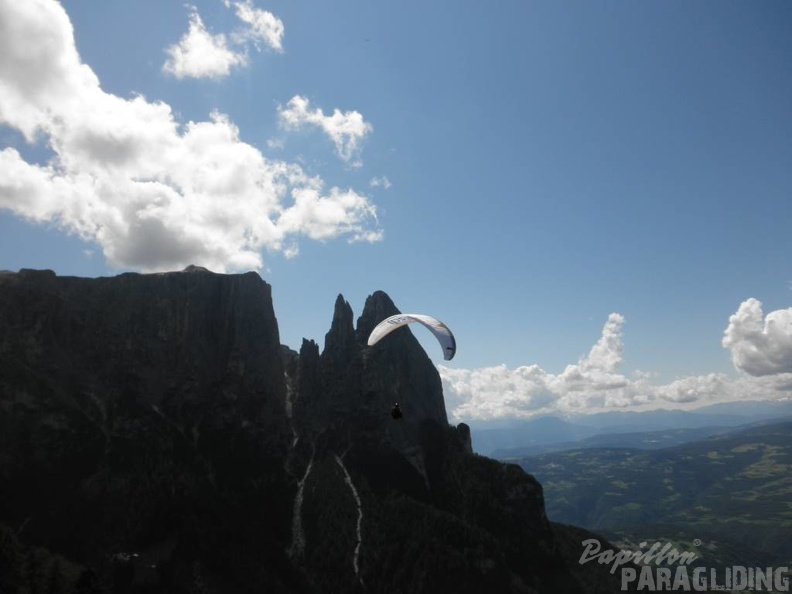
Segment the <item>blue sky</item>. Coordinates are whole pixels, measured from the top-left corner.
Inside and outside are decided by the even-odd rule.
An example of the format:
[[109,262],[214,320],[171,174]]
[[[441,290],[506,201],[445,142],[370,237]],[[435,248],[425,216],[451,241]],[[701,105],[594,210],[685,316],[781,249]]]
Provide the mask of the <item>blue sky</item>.
[[792,66],[792,6],[787,2],[456,2],[344,3],[247,0],[202,0],[189,5],[151,0],[105,3],[0,0],[0,269],[49,268],[63,275],[96,276],[128,271],[174,270],[193,262],[219,272],[257,270],[272,286],[282,342],[297,349],[303,336],[323,343],[337,293],[342,293],[359,316],[366,296],[379,288],[388,292],[402,311],[435,314],[454,330],[459,346],[457,357],[447,364],[427,333],[415,332],[441,370],[449,409],[456,420],[493,419],[542,413],[697,406],[725,400],[785,398],[792,384]]

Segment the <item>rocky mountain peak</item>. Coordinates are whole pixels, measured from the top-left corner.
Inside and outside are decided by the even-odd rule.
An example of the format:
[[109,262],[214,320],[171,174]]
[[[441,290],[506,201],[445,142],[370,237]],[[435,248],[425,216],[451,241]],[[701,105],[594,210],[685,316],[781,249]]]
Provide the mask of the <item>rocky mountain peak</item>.
[[[365,369],[369,371],[374,385],[379,392],[386,394],[391,402],[399,402],[403,409],[411,411],[413,419],[433,420],[443,425],[448,423],[440,376],[436,366],[412,333],[426,330],[414,325],[394,331],[373,346],[364,348]],[[358,320],[357,332],[359,344],[366,344],[369,335],[376,325],[388,317],[401,313],[389,296],[384,291],[376,291],[366,299],[362,315]]]
[[357,332],[358,342],[362,345],[366,345],[368,337],[376,325],[388,317],[401,313],[387,293],[383,291],[377,290],[366,298],[362,313],[357,322]]
[[351,305],[339,294],[336,300],[330,329],[325,336],[325,346],[322,355],[326,362],[337,367],[349,364],[355,357],[359,350],[356,339]]

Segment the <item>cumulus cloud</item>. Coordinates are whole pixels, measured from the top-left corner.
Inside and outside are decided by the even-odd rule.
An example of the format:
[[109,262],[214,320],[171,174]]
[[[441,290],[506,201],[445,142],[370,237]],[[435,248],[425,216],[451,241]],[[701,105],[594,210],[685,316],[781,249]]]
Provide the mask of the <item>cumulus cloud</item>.
[[280,106],[279,113],[281,124],[287,128],[296,129],[306,125],[311,125],[320,128],[334,143],[337,155],[344,161],[356,167],[362,164],[359,158],[361,148],[360,144],[363,140],[373,129],[372,125],[364,120],[362,115],[356,111],[342,112],[336,108],[332,115],[325,116],[321,108],[311,109],[309,100],[298,95],[290,100],[285,108]]
[[730,378],[724,374],[711,374],[681,378],[664,385],[650,384],[652,373],[634,372],[631,378],[619,372],[623,353],[622,330],[625,318],[615,313],[610,315],[596,344],[575,364],[570,364],[559,374],[552,374],[535,365],[510,369],[504,365],[477,369],[455,369],[438,365],[443,384],[445,399],[452,418],[457,422],[529,417],[549,413],[591,413],[616,409],[645,410],[656,408],[692,408],[714,403],[742,400],[762,400],[788,394],[792,374],[786,373],[760,378]]
[[244,51],[237,51],[230,49],[225,34],[213,34],[207,31],[201,18],[196,9],[192,6],[190,16],[188,32],[176,43],[165,50],[168,58],[163,66],[163,71],[173,75],[179,79],[187,77],[196,78],[221,78],[227,76],[230,72],[232,67],[246,65],[247,57]]
[[354,219],[350,221],[349,212],[360,213],[362,217],[377,219],[374,207],[364,198],[352,191],[342,191],[334,187],[327,196],[321,196],[316,189],[304,187],[293,191],[294,205],[282,212],[278,221],[279,227],[286,233],[302,233],[315,240],[323,240],[336,237],[340,234],[350,235],[350,241],[375,241],[381,238],[381,231],[368,231],[361,228]]
[[32,220],[57,223],[61,228],[100,245],[111,266],[149,271],[179,268],[194,262],[218,271],[262,268],[262,249],[296,255],[298,237],[326,240],[347,235],[352,241],[377,241],[380,237],[373,203],[353,190],[327,189],[320,178],[310,176],[297,164],[267,159],[258,149],[241,141],[237,128],[225,114],[214,112],[207,121],[178,123],[169,105],[139,96],[127,100],[103,91],[94,72],[79,59],[68,15],[60,4],[51,0],[28,0],[24,2],[0,2],[0,123],[21,131],[30,142],[46,139],[53,156],[47,164],[28,162],[15,148],[0,149],[0,207]]
[[[262,43],[274,50],[279,52],[283,52],[282,41],[285,31],[283,22],[270,12],[254,7],[251,0],[233,2],[236,15],[245,26],[238,29],[234,32],[233,37],[236,43],[243,44],[250,42],[260,51]],[[226,0],[225,5],[230,8],[231,3]]]
[[580,362],[580,365],[586,369],[598,369],[610,373],[616,372],[622,360],[623,345],[622,340],[623,335],[622,330],[625,320],[619,313],[611,313],[602,331],[601,336],[597,343],[592,347],[587,357]]
[[503,417],[523,417],[556,410],[570,410],[629,406],[635,399],[641,399],[642,380],[632,381],[617,372],[622,359],[622,327],[625,319],[619,314],[612,313],[604,326],[599,340],[577,364],[569,364],[560,375],[548,373],[537,365],[525,366],[510,370],[505,365],[473,370],[457,370],[439,366],[445,388],[444,392],[455,417],[463,418],[489,419]]
[[756,299],[751,298],[742,303],[735,314],[731,316],[722,341],[723,347],[729,349],[735,368],[753,376],[764,376],[782,373],[792,372],[792,308],[770,312],[764,317],[761,302]]
[[213,34],[207,30],[195,6],[190,6],[189,28],[179,41],[165,50],[168,58],[163,66],[163,71],[173,75],[177,78],[205,78],[218,79],[228,76],[233,68],[248,65],[248,49],[251,44],[257,51],[261,51],[262,45],[279,52],[283,52],[282,41],[285,29],[282,21],[270,12],[253,7],[252,0],[232,2],[225,0],[224,5],[229,9],[233,7],[241,25],[231,32],[230,39],[223,33]]

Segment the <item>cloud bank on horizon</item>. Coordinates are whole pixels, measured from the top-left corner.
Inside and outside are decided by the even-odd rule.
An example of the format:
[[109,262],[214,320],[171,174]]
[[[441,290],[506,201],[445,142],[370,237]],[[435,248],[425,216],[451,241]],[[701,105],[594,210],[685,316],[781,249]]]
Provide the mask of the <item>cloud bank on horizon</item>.
[[623,352],[622,331],[625,320],[620,314],[612,313],[603,327],[599,341],[575,364],[569,364],[560,374],[551,374],[535,364],[511,369],[504,365],[475,369],[455,369],[439,365],[446,403],[454,421],[486,421],[511,418],[525,418],[545,414],[586,414],[608,410],[647,410],[661,408],[693,408],[723,402],[782,399],[792,397],[792,308],[770,312],[764,317],[761,302],[752,298],[742,303],[735,314],[731,316],[721,345],[729,350],[735,367],[741,374],[735,379],[716,373],[681,378],[664,385],[651,385],[652,373],[634,371],[631,377],[619,372]]
[[[213,112],[206,121],[180,123],[169,105],[137,95],[129,100],[104,91],[96,74],[78,55],[71,21],[62,6],[53,0],[0,1],[0,124],[18,130],[31,145],[46,143],[53,155],[46,164],[29,161],[13,146],[0,150],[0,207],[32,221],[52,224],[99,245],[112,267],[151,271],[178,269],[197,261],[216,271],[263,269],[262,251],[279,252],[290,258],[299,252],[299,237],[322,241],[344,237],[349,241],[375,242],[382,238],[373,202],[353,189],[327,188],[320,177],[309,175],[299,164],[266,158],[257,148],[240,140],[239,130],[225,113]],[[190,7],[189,30],[177,44],[166,49],[165,71],[177,77],[219,78],[246,64],[249,45],[282,51],[283,23],[272,14],[254,7],[251,1],[225,1],[226,8],[233,8],[241,26],[229,36],[208,33],[194,7]],[[342,160],[359,159],[359,141],[372,130],[359,113],[337,111],[327,119],[319,111],[296,113],[296,124],[309,122],[319,126],[333,141]],[[299,94],[291,101],[303,105]]]

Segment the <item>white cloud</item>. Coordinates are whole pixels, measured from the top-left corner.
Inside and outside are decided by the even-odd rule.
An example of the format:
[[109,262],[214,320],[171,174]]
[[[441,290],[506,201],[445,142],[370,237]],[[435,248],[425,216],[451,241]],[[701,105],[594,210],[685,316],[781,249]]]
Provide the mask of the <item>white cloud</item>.
[[315,188],[303,187],[292,191],[294,205],[283,211],[278,220],[278,226],[286,233],[302,233],[315,240],[324,240],[331,239],[343,234],[351,236],[350,241],[378,241],[381,237],[380,232],[367,230],[363,224],[367,220],[376,219],[375,209],[366,198],[352,191],[343,192],[334,187],[327,196],[321,196]]
[[[251,0],[233,2],[236,15],[246,26],[235,32],[233,36],[237,43],[243,43],[252,42],[256,48],[260,50],[260,43],[264,42],[269,47],[279,52],[283,52],[282,41],[285,31],[283,22],[271,13],[254,7]],[[229,3],[225,3],[228,8]]]
[[207,31],[201,18],[196,9],[192,6],[188,32],[176,43],[165,50],[169,57],[163,66],[163,71],[172,74],[179,79],[187,77],[196,78],[220,78],[228,75],[232,67],[245,65],[248,61],[245,51],[236,51],[229,49],[225,34],[212,34]]
[[619,313],[611,313],[602,331],[601,336],[597,343],[592,347],[587,357],[580,361],[580,365],[586,369],[598,369],[608,372],[616,372],[622,360],[623,345],[622,340],[622,327],[625,320]]
[[504,365],[477,369],[454,369],[439,365],[447,406],[454,422],[514,418],[524,418],[547,413],[591,413],[615,409],[646,410],[656,408],[692,408],[717,402],[770,399],[788,395],[792,373],[782,373],[769,377],[731,379],[722,373],[681,378],[664,385],[653,385],[648,382],[653,375],[646,372],[633,372],[633,380],[619,372],[623,349],[622,336],[623,316],[614,313],[609,316],[598,341],[578,363],[569,365],[559,374],[549,373],[537,365],[526,366],[510,369]]
[[383,176],[384,177],[375,177],[370,180],[370,186],[375,188],[380,187],[384,189],[384,190],[388,190],[392,185],[387,177]]
[[764,318],[761,301],[751,298],[742,303],[735,314],[731,316],[722,341],[722,347],[730,349],[733,362],[736,368],[753,376],[763,376],[788,372],[792,372],[792,308],[770,312]]
[[310,110],[309,100],[298,95],[293,97],[288,103],[286,108],[279,107],[280,122],[287,128],[297,129],[305,125],[312,125],[318,127],[329,136],[335,145],[337,155],[343,160],[353,166],[360,166],[359,154],[361,149],[359,144],[373,129],[372,125],[364,120],[362,115],[358,111],[341,112],[336,108],[331,116],[325,116],[321,109]]
[[179,124],[168,104],[148,101],[142,96],[127,100],[103,91],[95,74],[77,55],[71,24],[62,6],[51,0],[1,1],[0,6],[0,123],[21,130],[30,142],[43,135],[54,153],[48,164],[28,163],[15,148],[0,149],[0,206],[28,219],[57,223],[61,228],[100,245],[111,266],[148,271],[174,269],[194,263],[219,271],[262,268],[262,249],[283,253],[287,257],[296,255],[298,236],[324,240],[347,235],[351,240],[375,241],[380,238],[374,204],[353,190],[325,189],[321,179],[307,175],[298,164],[266,159],[258,149],[241,141],[237,127],[223,114],[214,112],[209,120]]
[[230,34],[230,42],[224,33],[212,34],[207,30],[195,6],[190,6],[189,28],[179,41],[165,50],[169,57],[163,66],[163,71],[179,78],[205,78],[218,79],[228,76],[233,68],[247,65],[249,44],[260,52],[263,44],[278,52],[283,52],[282,41],[285,29],[282,21],[269,12],[254,7],[251,0],[231,2],[224,0],[224,5],[230,9],[233,4],[236,16],[243,23]]

